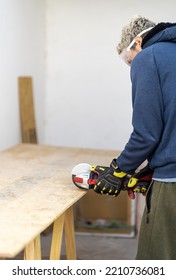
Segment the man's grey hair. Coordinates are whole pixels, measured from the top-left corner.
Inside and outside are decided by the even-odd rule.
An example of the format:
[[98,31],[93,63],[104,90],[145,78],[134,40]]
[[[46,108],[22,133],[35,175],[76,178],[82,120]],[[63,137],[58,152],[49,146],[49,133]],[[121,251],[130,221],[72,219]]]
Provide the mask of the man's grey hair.
[[[155,26],[156,24],[148,19],[139,15],[135,15],[137,16],[133,16],[131,20],[128,25],[124,26],[121,33],[121,39],[118,45],[117,46],[117,50],[118,54],[121,54],[124,49],[128,47],[133,40],[138,34],[144,30]],[[146,32],[145,35],[147,34]]]

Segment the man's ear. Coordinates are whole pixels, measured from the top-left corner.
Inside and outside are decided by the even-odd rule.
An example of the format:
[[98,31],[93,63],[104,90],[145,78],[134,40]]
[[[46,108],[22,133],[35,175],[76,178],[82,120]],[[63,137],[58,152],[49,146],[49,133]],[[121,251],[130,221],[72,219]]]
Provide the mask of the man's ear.
[[142,38],[140,36],[136,36],[135,38],[135,42],[138,47],[141,47],[142,43]]

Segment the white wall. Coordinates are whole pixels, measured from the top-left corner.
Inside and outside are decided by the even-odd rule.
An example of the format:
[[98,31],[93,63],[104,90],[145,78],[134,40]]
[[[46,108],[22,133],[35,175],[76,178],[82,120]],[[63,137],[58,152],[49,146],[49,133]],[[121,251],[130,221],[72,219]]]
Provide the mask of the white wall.
[[116,149],[123,149],[131,131],[131,101],[129,69],[119,58],[115,48],[120,36],[121,28],[128,22],[130,17],[135,14],[141,14],[155,21],[175,21],[175,2],[171,0],[166,2],[156,1],[142,2],[138,0],[133,2],[112,0],[0,0],[0,58],[0,95],[1,99],[0,106],[0,151],[21,141],[17,77],[22,76],[33,76],[34,97],[39,143],[53,145]]
[[175,2],[170,0],[166,2],[156,1],[139,1],[95,0],[47,0],[47,39],[46,44],[47,52],[46,99],[45,130],[44,143],[54,145],[87,147],[113,149],[117,150],[123,148],[131,132],[131,87],[129,75],[129,67],[124,64],[117,55],[115,48],[118,42],[120,36],[121,28],[127,24],[132,15],[137,14],[141,14],[156,22],[161,21],[175,21]]
[[21,142],[21,133],[19,113],[18,88],[18,76],[33,76],[33,84],[34,98],[36,113],[37,128],[39,136],[39,142],[43,136],[44,104],[45,91],[44,79],[45,71],[45,61],[44,57],[45,43],[45,1],[41,0],[0,0],[0,80],[0,151]]

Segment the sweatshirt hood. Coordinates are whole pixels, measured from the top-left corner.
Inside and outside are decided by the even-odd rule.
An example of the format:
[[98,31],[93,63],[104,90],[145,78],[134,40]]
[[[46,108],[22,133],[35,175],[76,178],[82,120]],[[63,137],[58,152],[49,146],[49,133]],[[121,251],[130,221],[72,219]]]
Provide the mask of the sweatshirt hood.
[[176,23],[172,24],[173,23],[160,23],[157,25],[150,31],[148,33],[144,38],[142,42],[142,47],[143,49],[152,45],[159,42],[175,42],[176,44]]

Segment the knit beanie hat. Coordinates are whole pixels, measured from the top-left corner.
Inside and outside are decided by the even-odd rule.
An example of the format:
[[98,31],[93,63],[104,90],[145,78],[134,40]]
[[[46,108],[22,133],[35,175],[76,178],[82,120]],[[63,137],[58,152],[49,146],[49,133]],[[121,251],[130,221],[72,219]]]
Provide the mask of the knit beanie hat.
[[135,16],[134,15],[128,25],[124,26],[121,33],[121,39],[118,45],[117,46],[117,50],[118,54],[121,54],[124,49],[128,47],[135,37],[140,33],[146,29],[151,28],[149,27],[154,27],[156,24],[148,19],[139,15]]

